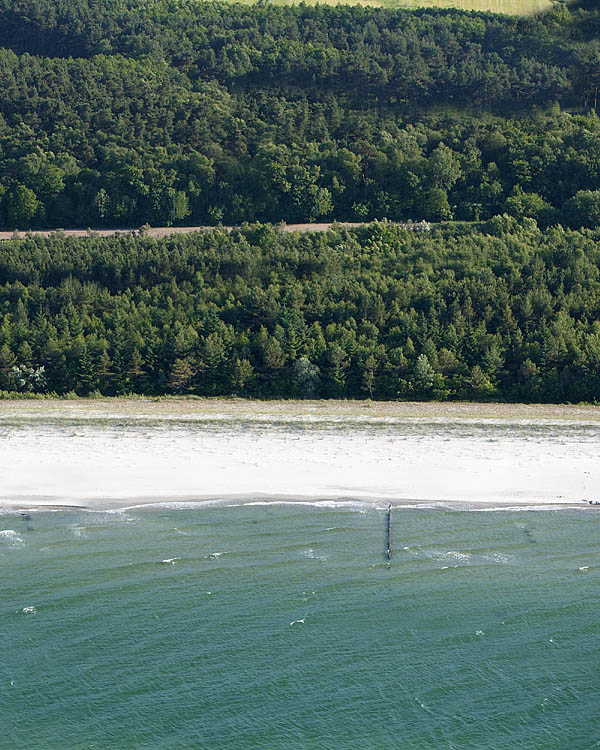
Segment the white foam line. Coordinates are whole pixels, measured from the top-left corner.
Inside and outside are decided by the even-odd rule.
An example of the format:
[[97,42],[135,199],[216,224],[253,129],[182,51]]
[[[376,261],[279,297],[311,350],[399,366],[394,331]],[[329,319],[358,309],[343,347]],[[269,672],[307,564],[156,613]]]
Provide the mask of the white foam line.
[[590,506],[586,505],[577,506],[569,504],[545,504],[531,504],[533,505],[513,506],[481,507],[467,508],[468,511],[481,512],[498,512],[502,511],[511,512],[543,511],[587,510]]
[[[274,498],[270,500],[244,501],[223,499],[206,501],[171,502],[167,501],[142,503],[117,507],[74,507],[64,506],[58,507],[40,506],[28,508],[24,511],[20,508],[0,508],[0,515],[14,515],[21,512],[31,513],[71,511],[76,510],[83,513],[118,515],[126,517],[131,521],[135,520],[125,515],[130,511],[149,511],[162,509],[173,510],[205,510],[217,508],[266,507],[311,507],[322,510],[346,510],[364,513],[370,511],[386,511],[389,503],[339,500],[283,500]],[[412,503],[396,502],[392,503],[393,509],[399,511],[412,511],[479,512],[521,512],[540,511],[593,510],[593,506],[586,504],[577,505],[564,503],[550,504],[495,505],[491,503],[487,506],[481,503],[459,503],[441,501]]]
[[237,425],[247,423],[282,425],[286,424],[343,425],[428,425],[467,426],[528,427],[542,426],[551,427],[600,427],[600,416],[596,419],[590,418],[574,419],[547,417],[533,417],[523,418],[509,417],[416,416],[305,414],[251,413],[242,411],[238,414],[217,413],[193,414],[150,414],[123,412],[103,412],[99,413],[78,411],[67,414],[24,412],[0,414],[0,424],[19,426],[27,422],[47,423],[49,427],[53,425],[92,426],[94,422],[100,428],[115,420],[124,423],[164,423],[170,426],[179,422],[183,425],[221,423]]

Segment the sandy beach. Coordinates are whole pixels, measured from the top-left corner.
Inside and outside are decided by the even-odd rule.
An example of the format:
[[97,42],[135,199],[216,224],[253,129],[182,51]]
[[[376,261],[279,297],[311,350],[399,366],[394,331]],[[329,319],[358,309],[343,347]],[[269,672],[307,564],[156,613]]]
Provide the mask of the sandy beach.
[[600,430],[600,408],[591,406],[520,405],[449,403],[206,400],[169,398],[160,400],[142,399],[0,401],[0,508],[71,507],[120,508],[149,503],[223,503],[304,502],[324,504],[367,503],[475,509],[569,507],[595,509],[587,501],[600,499],[600,463],[597,458]]

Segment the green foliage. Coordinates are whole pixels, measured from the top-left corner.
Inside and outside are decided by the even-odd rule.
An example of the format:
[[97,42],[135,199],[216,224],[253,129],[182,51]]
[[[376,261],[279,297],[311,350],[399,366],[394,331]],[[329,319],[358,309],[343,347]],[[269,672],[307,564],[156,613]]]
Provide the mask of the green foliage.
[[379,219],[484,220],[505,212],[518,218],[531,217],[544,226],[560,221],[574,227],[598,225],[598,213],[585,197],[600,190],[600,122],[597,116],[600,69],[599,11],[589,6],[557,8],[545,16],[523,19],[436,9],[412,11],[355,7],[236,5],[190,1],[135,3],[130,0],[0,0],[0,225],[7,228],[165,225]]
[[293,380],[297,395],[303,398],[312,398],[318,396],[320,382],[318,366],[311,362],[306,356],[302,356],[294,362],[292,369]]
[[[600,226],[600,13],[594,4],[555,8],[545,16],[526,19],[426,9],[416,11],[320,6],[277,7],[161,0],[145,3],[121,0],[0,0],[0,224],[6,228],[232,224],[245,228],[155,241],[148,236],[70,239],[63,235],[4,242],[0,257],[0,390],[69,396],[122,393],[328,397],[513,399],[559,401],[600,399],[599,261],[596,228]],[[288,235],[263,222],[385,219],[458,223],[429,233],[407,232],[382,220],[352,234],[338,228],[320,235]]]
[[259,224],[232,233],[224,230],[159,239],[143,236],[70,238],[63,234],[4,241],[0,249],[0,389],[82,395],[127,393],[359,398],[490,399],[563,402],[600,400],[600,235],[592,230],[538,229],[534,221],[502,215],[488,222],[483,229],[460,227],[419,234],[381,222],[351,232],[339,227],[324,233],[290,233]]
[[17,184],[8,192],[6,200],[6,213],[8,225],[17,228],[28,228],[30,225],[39,207],[39,202],[34,191],[22,184]]
[[595,227],[600,225],[600,190],[588,191],[579,191],[565,203],[563,211],[566,222],[572,226]]

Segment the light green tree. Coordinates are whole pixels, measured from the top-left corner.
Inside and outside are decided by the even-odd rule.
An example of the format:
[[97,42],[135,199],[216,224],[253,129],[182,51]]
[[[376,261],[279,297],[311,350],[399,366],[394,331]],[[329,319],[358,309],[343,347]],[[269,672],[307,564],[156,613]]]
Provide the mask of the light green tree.
[[7,217],[10,225],[17,228],[27,228],[29,224],[34,217],[39,207],[39,202],[34,191],[24,185],[18,185],[8,194],[7,207]]

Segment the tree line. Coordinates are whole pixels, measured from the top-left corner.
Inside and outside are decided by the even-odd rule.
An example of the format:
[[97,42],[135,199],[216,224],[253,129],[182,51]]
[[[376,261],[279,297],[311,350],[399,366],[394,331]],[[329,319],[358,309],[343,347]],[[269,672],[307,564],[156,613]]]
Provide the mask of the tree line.
[[600,80],[599,11],[592,7],[560,7],[541,17],[523,19],[436,9],[412,11],[351,7],[243,5],[161,0],[0,0],[0,226],[6,228],[168,225],[317,220],[485,220],[499,214],[533,218],[542,226],[596,227],[600,221],[600,122],[596,113]]
[[382,221],[351,231],[336,226],[326,233],[285,233],[270,225],[254,224],[230,233],[222,230],[157,239],[146,236],[99,237],[35,236],[3,242],[0,249],[0,390],[25,392],[90,395],[189,393],[203,395],[398,399],[491,399],[554,402],[600,400],[600,235],[593,230],[572,231],[559,226],[541,230],[532,219],[518,220],[505,214],[477,227],[462,226],[417,235]]

